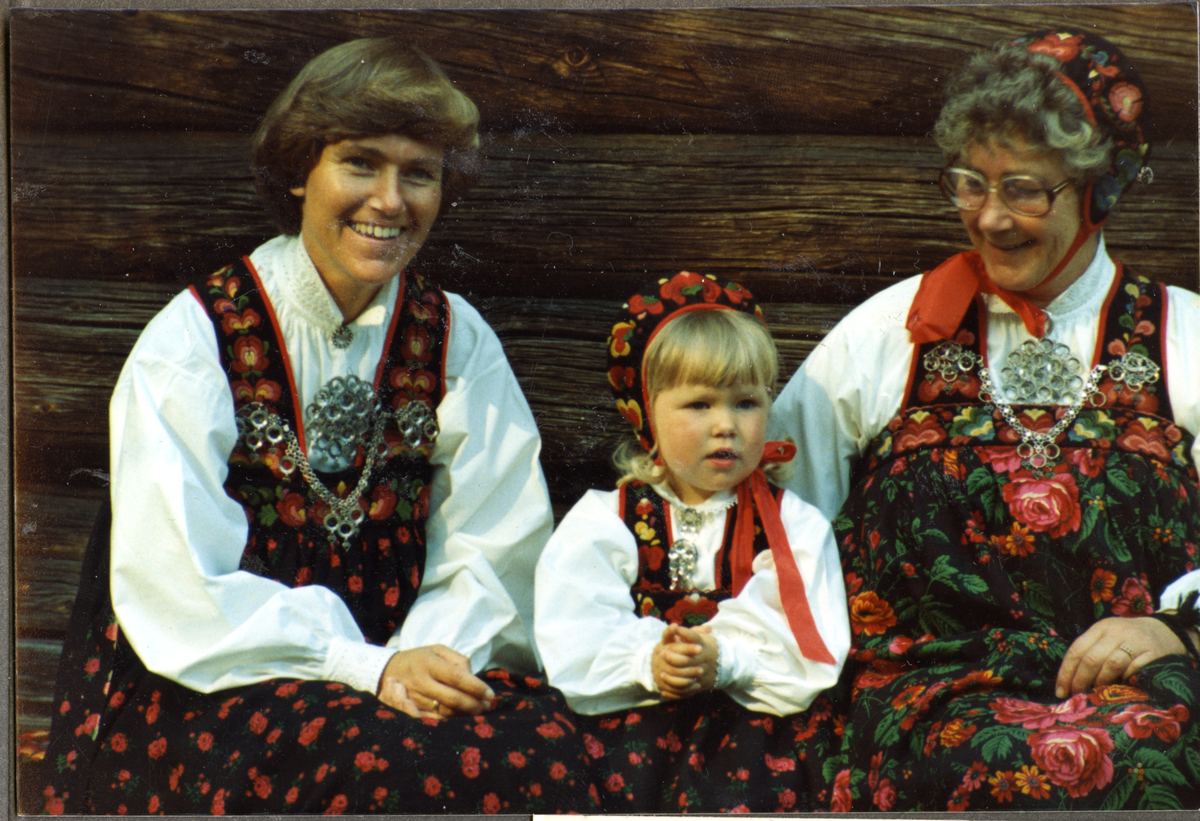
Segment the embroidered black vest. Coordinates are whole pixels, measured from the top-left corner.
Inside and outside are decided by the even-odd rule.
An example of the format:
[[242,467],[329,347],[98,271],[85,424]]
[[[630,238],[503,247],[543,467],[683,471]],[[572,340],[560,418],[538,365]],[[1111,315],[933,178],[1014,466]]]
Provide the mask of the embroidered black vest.
[[[1166,384],[1165,350],[1166,292],[1161,286],[1120,265],[1102,311],[1097,347],[1089,368],[1101,364],[1109,366],[1095,388],[1104,401],[1097,404],[1085,403],[1074,423],[1057,438],[1063,448],[1071,446],[1115,447],[1172,464],[1196,476],[1189,454],[1190,436],[1175,425]],[[985,438],[999,445],[1017,445],[1021,435],[1004,420],[1002,412],[980,397],[981,383],[977,368],[969,368],[950,381],[926,366],[926,356],[942,342],[929,342],[916,348],[908,388],[901,414],[889,426],[892,441],[886,447],[895,455],[929,446],[943,447],[949,442],[980,438],[980,432],[990,421],[995,433]],[[1127,353],[1140,354],[1159,366],[1161,377],[1134,390],[1114,377],[1112,367]],[[964,350],[985,359],[986,328],[979,300],[973,302],[955,337]],[[1012,407],[1019,423],[1034,431],[1049,429],[1068,410],[1062,406],[1025,404]],[[950,408],[959,409],[956,415],[946,416]]]
[[[281,469],[287,442],[263,440],[255,449],[240,438],[228,460],[227,493],[244,506],[250,527],[241,568],[293,587],[320,583],[343,598],[368,641],[383,644],[403,621],[418,592],[425,563],[425,533],[432,469],[429,460],[432,443],[423,441],[415,449],[407,444],[392,419],[384,430],[385,455],[376,463],[359,503],[365,514],[355,536],[331,542],[324,524],[329,508],[298,471]],[[190,290],[206,306],[217,333],[222,366],[226,371],[237,410],[257,401],[286,424],[304,446],[303,423],[291,366],[274,311],[255,272],[245,260],[221,269]],[[410,272],[405,272],[373,386],[383,408],[398,408],[420,401],[435,412],[444,392],[444,357],[450,314],[444,294]],[[346,470],[315,475],[336,497],[345,498],[359,482],[365,455],[361,446],[355,462]]]
[[[639,481],[629,481],[619,488],[619,515],[634,537],[637,545],[639,564],[638,578],[631,587],[637,615],[657,617],[667,622],[690,627],[705,623],[717,613],[718,603],[732,597],[732,573],[729,554],[739,515],[744,515],[740,506],[734,505],[726,519],[724,538],[716,559],[715,588],[711,590],[690,589],[672,590],[669,550],[674,537],[667,511],[669,504],[647,484]],[[754,555],[769,548],[764,532],[755,521]]]

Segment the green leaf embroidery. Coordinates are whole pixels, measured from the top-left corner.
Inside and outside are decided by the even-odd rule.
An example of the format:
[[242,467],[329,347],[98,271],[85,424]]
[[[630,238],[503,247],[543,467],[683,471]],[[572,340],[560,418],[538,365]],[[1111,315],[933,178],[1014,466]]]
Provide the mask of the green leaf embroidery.
[[1195,698],[1195,694],[1188,685],[1189,677],[1177,670],[1166,669],[1160,672],[1155,676],[1154,681],[1156,685],[1170,692],[1182,701],[1189,701]]
[[971,746],[980,750],[984,758],[989,764],[998,760],[1003,761],[1008,757],[1013,745],[1026,737],[1027,733],[1018,728],[1001,725],[996,725],[986,728],[975,734],[971,741]]
[[1155,783],[1160,783],[1181,785],[1187,783],[1186,779],[1172,761],[1160,751],[1142,746],[1130,759],[1137,759],[1134,763],[1143,765],[1146,780]]
[[1139,809],[1183,809],[1177,794],[1177,790],[1164,784],[1152,784],[1146,787],[1143,801],[1139,803]]
[[1127,775],[1110,787],[1099,809],[1104,810],[1114,810],[1123,808],[1136,785],[1138,781],[1131,775]]
[[1054,597],[1048,587],[1038,582],[1032,581],[1026,581],[1024,585],[1025,600],[1031,609],[1044,616],[1054,616]]

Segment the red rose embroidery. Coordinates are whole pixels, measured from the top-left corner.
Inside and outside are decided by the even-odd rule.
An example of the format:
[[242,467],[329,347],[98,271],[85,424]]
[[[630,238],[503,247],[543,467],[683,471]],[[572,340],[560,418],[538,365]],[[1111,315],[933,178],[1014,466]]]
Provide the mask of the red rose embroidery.
[[712,618],[718,612],[718,603],[705,597],[693,594],[692,596],[685,596],[679,600],[663,614],[663,619],[669,623],[685,625],[692,625],[703,624]]
[[301,527],[305,523],[306,517],[305,498],[296,492],[287,492],[282,500],[276,502],[276,509],[284,523],[293,527]]
[[1183,705],[1176,705],[1169,710],[1159,710],[1140,705],[1126,709],[1110,718],[1112,724],[1124,724],[1124,730],[1129,737],[1141,740],[1155,734],[1164,743],[1172,743],[1178,739],[1180,734],[1180,722],[1186,722],[1189,717],[1189,710]]
[[1079,492],[1073,476],[1066,474],[1055,474],[1044,478],[1015,478],[1003,487],[1003,498],[1014,518],[1027,525],[1035,532],[1046,532],[1053,538],[1059,538],[1078,529],[1080,525],[1081,515],[1079,504]]
[[302,746],[308,746],[314,742],[317,738],[321,729],[324,725],[326,721],[324,717],[318,717],[309,722],[304,724],[299,735],[298,742]]
[[1068,62],[1078,55],[1083,35],[1072,35],[1064,37],[1061,33],[1051,33],[1028,46],[1029,52],[1046,54],[1061,62]]
[[1027,741],[1036,764],[1045,771],[1051,782],[1066,789],[1070,797],[1083,797],[1093,790],[1107,786],[1113,778],[1113,763],[1108,754],[1115,748],[1106,730],[1090,727],[1057,727],[1046,731],[1032,734]]
[[850,774],[849,769],[844,769],[838,773],[835,779],[832,791],[832,798],[831,807],[834,812],[849,812],[852,800],[849,788]]

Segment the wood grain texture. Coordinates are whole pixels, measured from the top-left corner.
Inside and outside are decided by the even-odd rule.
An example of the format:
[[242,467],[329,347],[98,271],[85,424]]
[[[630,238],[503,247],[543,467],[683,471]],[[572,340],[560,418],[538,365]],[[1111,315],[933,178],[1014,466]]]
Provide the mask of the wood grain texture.
[[[941,153],[923,138],[703,135],[687,137],[638,134],[559,137],[498,135],[488,142],[485,178],[438,222],[418,261],[449,288],[481,297],[516,293],[620,299],[647,278],[687,268],[739,278],[769,301],[856,303],[900,278],[926,270],[966,246],[965,234],[955,214],[936,192]],[[257,202],[245,163],[243,138],[230,134],[122,135],[118,140],[74,135],[46,144],[14,142],[13,258],[15,277],[180,283],[196,280],[274,234]],[[1189,147],[1164,146],[1154,154],[1155,182],[1132,189],[1106,231],[1111,250],[1152,278],[1194,288],[1198,271],[1196,157]]]
[[855,8],[566,11],[508,11],[56,12],[13,11],[12,71],[22,79],[12,96],[13,123],[19,131],[252,130],[263,110],[303,64],[322,49],[353,37],[398,34],[431,53],[478,103],[489,129],[546,133],[596,132],[898,134],[918,136],[928,132],[940,103],[941,83],[970,52],[1021,33],[1063,25],[1084,26],[1113,34],[1148,81],[1161,111],[1158,128],[1165,138],[1195,140],[1195,18],[1188,5],[1144,6],[970,6]]

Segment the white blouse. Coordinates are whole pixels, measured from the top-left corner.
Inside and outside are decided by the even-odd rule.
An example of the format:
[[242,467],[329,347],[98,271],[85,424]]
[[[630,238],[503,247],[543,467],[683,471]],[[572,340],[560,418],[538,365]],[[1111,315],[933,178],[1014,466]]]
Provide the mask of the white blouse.
[[[666,626],[662,619],[637,616],[631,587],[638,578],[639,562],[635,538],[618,515],[619,491],[589,491],[562,520],[538,563],[536,581],[535,634],[550,683],[562,691],[573,711],[591,715],[662,702],[651,672],[651,656]],[[754,559],[752,577],[738,596],[720,603],[717,614],[709,621],[719,646],[719,676],[716,686],[748,709],[782,716],[806,709],[818,692],[835,684],[850,645],[846,599],[831,529],[819,512],[790,493],[785,493],[780,511],[817,628],[836,665],[803,658],[782,609],[773,555],[765,550]],[[716,560],[724,535],[732,491],[701,505],[717,512],[691,541],[699,548],[697,587],[710,590],[715,586]],[[655,487],[669,504],[680,505],[667,488]]]
[[[843,319],[817,346],[783,390],[770,412],[773,437],[791,436],[798,446],[795,471],[786,486],[833,519],[848,496],[853,467],[870,442],[896,415],[904,398],[914,350],[904,323],[921,279],[911,277],[873,296]],[[1165,380],[1177,424],[1195,436],[1200,433],[1200,333],[1200,296],[1173,286],[1168,291]],[[1097,342],[1100,314],[1116,271],[1102,236],[1094,258],[1082,276],[1045,308],[1049,319],[1047,337],[1068,347],[1089,368]],[[996,296],[984,295],[987,312],[987,357],[991,363],[1000,363],[1031,336],[1016,313]],[[1162,607],[1170,607],[1189,591],[1200,588],[1199,569],[1182,577],[1162,592]],[[1004,387],[998,368],[990,369],[998,391]],[[1200,465],[1200,437],[1191,450],[1193,461]]]
[[[386,648],[367,644],[342,599],[324,586],[293,587],[238,569],[249,531],[243,507],[224,492],[227,462],[237,436],[232,394],[219,360],[215,331],[201,303],[187,290],[173,299],[145,328],[121,372],[110,407],[113,520],[111,594],[118,622],[148,669],[204,693],[278,677],[338,681],[374,693],[386,663],[396,651],[441,643],[467,656],[475,673],[494,665],[531,673],[539,667],[532,641],[533,568],[553,525],[549,500],[539,461],[540,441],[535,422],[495,334],[473,308],[457,295],[448,294],[451,318],[446,351],[444,397],[436,411],[441,432],[434,448],[425,574],[416,602]],[[300,407],[307,408],[318,389],[334,377],[351,374],[373,383],[398,290],[394,279],[353,324],[352,344],[341,350],[329,345],[329,335],[343,321],[298,237],[276,237],[249,256],[275,309],[294,372]]]

